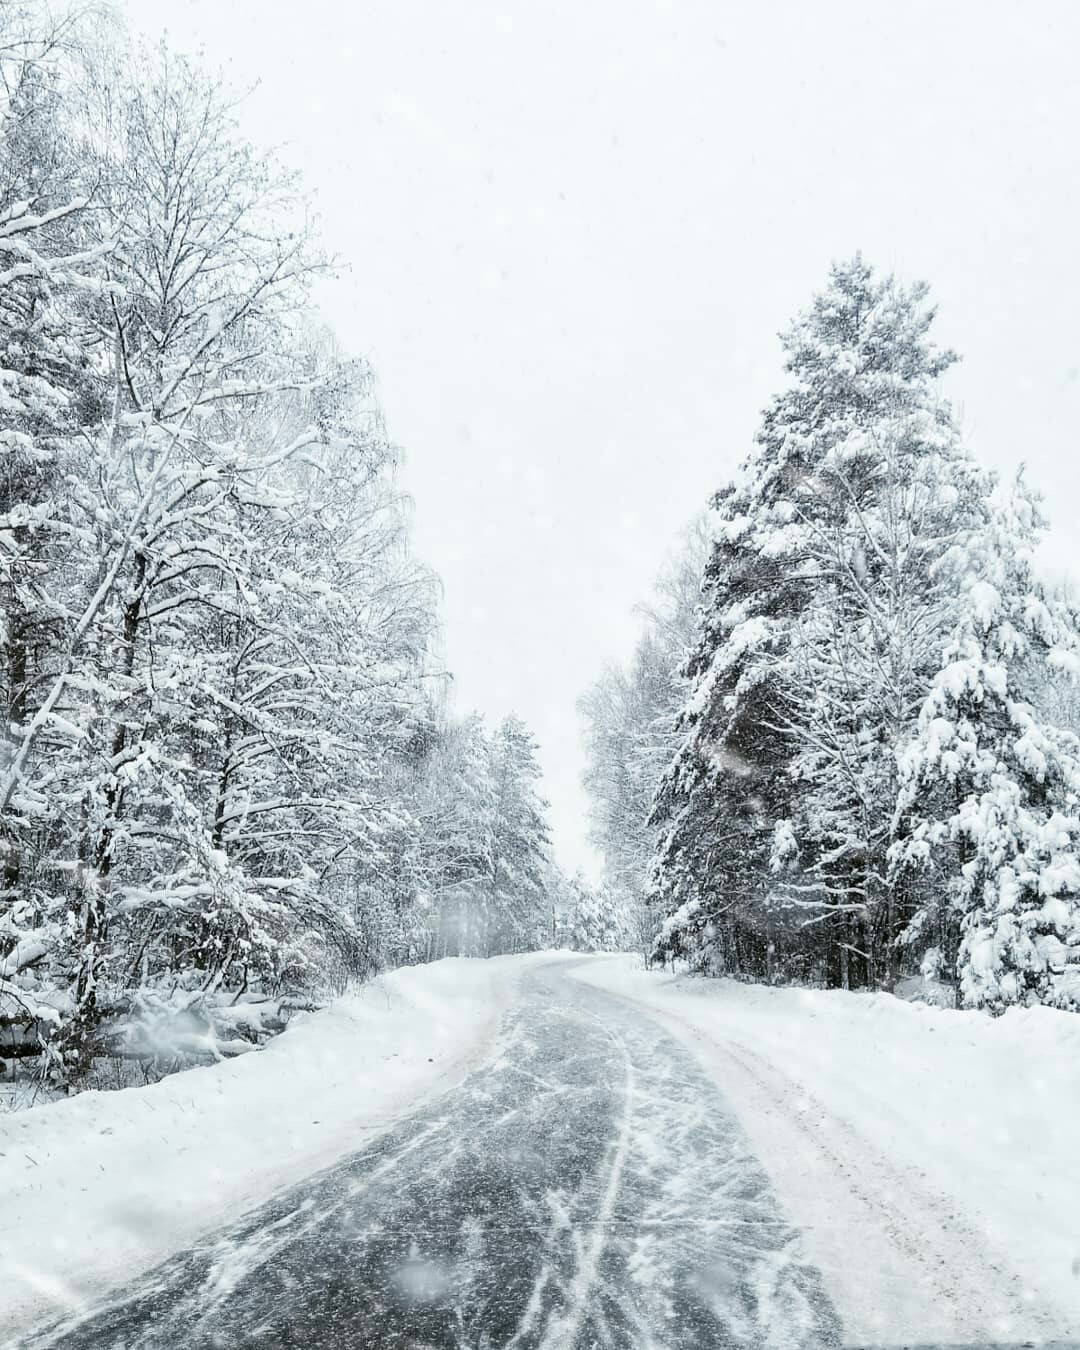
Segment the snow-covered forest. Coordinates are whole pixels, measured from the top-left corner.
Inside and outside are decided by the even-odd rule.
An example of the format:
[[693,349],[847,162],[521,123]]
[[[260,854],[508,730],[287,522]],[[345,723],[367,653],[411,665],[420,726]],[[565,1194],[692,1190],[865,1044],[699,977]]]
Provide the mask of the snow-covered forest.
[[152,1070],[250,1048],[301,1006],[381,967],[447,955],[521,951],[551,941],[553,876],[534,740],[517,717],[487,731],[479,715],[453,716],[440,651],[437,578],[410,552],[409,507],[397,484],[398,454],[383,425],[370,369],[343,353],[312,311],[311,285],[334,272],[320,245],[303,186],[238,131],[234,93],[198,65],[162,47],[144,51],[109,19],[51,20],[43,5],[0,0],[0,661],[3,888],[0,897],[0,1055],[55,1086],[92,1084],[98,1059]]
[[415,555],[398,451],[383,422],[372,368],[344,351],[318,313],[315,293],[344,265],[323,247],[306,185],[241,132],[236,91],[195,60],[133,40],[112,15],[57,18],[34,0],[0,0],[0,524],[3,884],[0,893],[0,1064],[54,1090],[120,1082],[254,1047],[303,1009],[383,968],[454,955],[631,948],[749,979],[891,989],[908,979],[952,1002],[998,1011],[1012,1003],[1080,1004],[1080,771],[1077,606],[1037,568],[1042,518],[1034,484],[998,479],[974,460],[946,396],[954,354],[935,343],[929,292],[877,273],[859,257],[840,266],[783,337],[785,379],[738,474],[680,540],[641,614],[642,636],[627,666],[610,666],[581,700],[599,883],[562,873],[553,858],[536,741],[522,719],[455,712],[440,633],[438,576]]
[[878,5],[842,0],[674,4],[286,0],[0,0],[0,1343],[11,1350],[375,1350],[750,1350],[1075,1347],[1080,1318],[1080,600],[1070,514],[1080,500],[1077,179],[1061,171],[1077,136],[1080,6]]
[[662,578],[631,662],[608,670],[583,699],[594,837],[610,884],[639,915],[655,957],[685,956],[698,969],[760,980],[892,989],[908,978],[948,1002],[997,1012],[1015,1003],[1080,1008],[1080,748],[1074,680],[1080,670],[1077,608],[1068,590],[1043,581],[1036,556],[1044,527],[1037,488],[1022,475],[1002,482],[971,456],[942,378],[958,358],[933,340],[934,309],[924,285],[906,286],[857,257],[833,268],[822,290],[782,336],[785,378],[736,477],[715,493],[704,532],[695,528]]

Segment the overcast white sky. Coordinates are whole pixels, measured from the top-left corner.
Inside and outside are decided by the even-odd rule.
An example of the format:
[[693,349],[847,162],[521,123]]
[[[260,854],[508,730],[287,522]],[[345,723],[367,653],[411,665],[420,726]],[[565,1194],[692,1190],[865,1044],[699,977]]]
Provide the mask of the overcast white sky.
[[405,484],[415,497],[416,548],[443,576],[448,656],[462,708],[521,712],[540,738],[560,860],[588,863],[575,699],[606,662],[631,649],[634,604],[645,595],[672,539],[743,456],[761,407],[780,379],[777,331],[823,280],[830,260],[859,249],[879,267],[931,282],[940,307],[939,334],[966,358],[947,384],[976,452],[1005,470],[1026,460],[1055,521],[1054,565],[1071,564],[1080,505],[1080,208],[1077,144],[1080,133],[1080,5],[1074,0],[678,0],[671,4],[613,0],[360,0],[127,0],[131,24],[205,56],[242,85],[261,80],[244,111],[247,132],[304,170],[330,246],[353,266],[326,296],[325,312],[346,346],[376,363],[391,435],[406,449]]

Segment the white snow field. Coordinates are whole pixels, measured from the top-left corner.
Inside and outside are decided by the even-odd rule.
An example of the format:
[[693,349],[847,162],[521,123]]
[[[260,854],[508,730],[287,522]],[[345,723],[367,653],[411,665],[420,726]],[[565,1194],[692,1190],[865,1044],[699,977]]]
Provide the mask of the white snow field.
[[174,1075],[156,1084],[113,1092],[89,1092],[24,1111],[0,1114],[0,1282],[4,1290],[5,1335],[44,1317],[74,1310],[115,1283],[129,1279],[277,1190],[364,1145],[427,1097],[464,1076],[495,1032],[520,976],[535,957],[500,957],[487,960],[450,959],[388,973],[322,1011],[303,1015],[259,1052]]
[[847,1343],[887,1346],[911,1343],[977,1344],[1080,1338],[1080,1016],[1043,1008],[1013,1009],[999,1018],[908,1003],[885,994],[771,988],[645,971],[639,957],[608,955],[571,969],[572,976],[633,1002],[690,1049],[721,1088],[770,1177],[789,1220],[803,1231],[807,1257],[819,1268],[845,1328]]

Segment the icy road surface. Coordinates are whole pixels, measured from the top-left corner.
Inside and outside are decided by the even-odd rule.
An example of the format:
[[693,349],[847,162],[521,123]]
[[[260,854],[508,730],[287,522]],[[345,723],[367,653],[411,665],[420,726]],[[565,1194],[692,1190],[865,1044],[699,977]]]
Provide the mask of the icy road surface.
[[457,1088],[370,1146],[273,1200],[212,1241],[174,1258],[91,1313],[28,1339],[26,1346],[146,1348],[335,1347],[469,1348],[678,1348],[828,1346],[842,1343],[840,1323],[719,1090],[675,1039],[624,1001],[570,979],[557,962],[528,973],[493,1057]]

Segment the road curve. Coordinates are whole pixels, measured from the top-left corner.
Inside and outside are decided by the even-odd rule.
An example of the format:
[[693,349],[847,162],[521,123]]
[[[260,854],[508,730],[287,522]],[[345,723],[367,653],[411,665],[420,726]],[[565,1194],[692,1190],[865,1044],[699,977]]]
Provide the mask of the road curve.
[[270,1201],[215,1238],[175,1257],[90,1312],[35,1333],[22,1346],[71,1350],[239,1350],[243,1347],[433,1350],[684,1350],[769,1346],[779,1350],[841,1344],[840,1322],[716,1085],[660,1026],[622,1001],[568,978],[563,965],[555,963],[530,971],[505,1022],[497,1054],[460,1085],[363,1150]]

